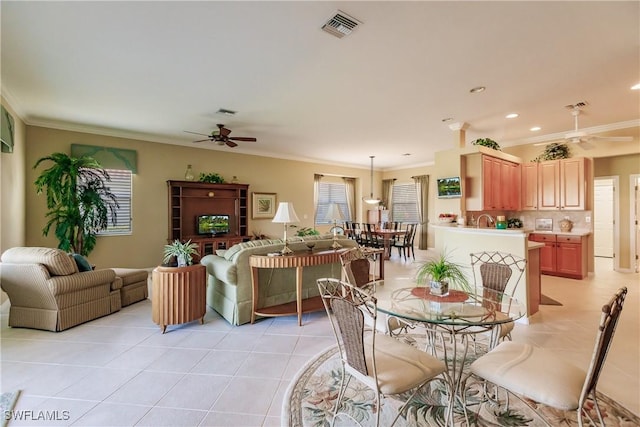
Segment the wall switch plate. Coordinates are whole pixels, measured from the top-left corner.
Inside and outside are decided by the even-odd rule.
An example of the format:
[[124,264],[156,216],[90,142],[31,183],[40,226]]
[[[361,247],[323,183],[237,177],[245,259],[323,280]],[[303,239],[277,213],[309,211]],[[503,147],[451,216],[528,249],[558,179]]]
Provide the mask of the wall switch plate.
[[586,216],[585,218],[585,222],[588,223],[592,222],[591,221],[591,217],[590,216]]

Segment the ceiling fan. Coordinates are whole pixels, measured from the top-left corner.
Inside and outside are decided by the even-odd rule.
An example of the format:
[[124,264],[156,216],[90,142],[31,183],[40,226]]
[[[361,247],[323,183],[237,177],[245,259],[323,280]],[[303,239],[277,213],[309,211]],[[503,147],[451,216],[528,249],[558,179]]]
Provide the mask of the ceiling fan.
[[253,137],[230,137],[231,130],[225,128],[223,124],[217,124],[218,129],[213,131],[208,135],[200,133],[187,131],[184,132],[199,135],[208,137],[205,139],[193,141],[195,143],[209,141],[214,142],[218,145],[226,145],[230,147],[236,147],[238,144],[233,141],[238,141],[255,142],[258,140]]
[[573,105],[569,105],[565,107],[571,109],[571,114],[574,118],[574,131],[566,133],[563,140],[540,143],[533,144],[535,145],[546,145],[552,143],[572,143],[577,144],[582,148],[589,149],[594,147],[588,143],[593,140],[604,140],[616,142],[625,142],[632,141],[633,137],[629,136],[615,137],[611,137],[592,135],[585,131],[579,130],[578,122],[578,118],[582,111],[582,107],[586,106],[587,104],[583,102]]

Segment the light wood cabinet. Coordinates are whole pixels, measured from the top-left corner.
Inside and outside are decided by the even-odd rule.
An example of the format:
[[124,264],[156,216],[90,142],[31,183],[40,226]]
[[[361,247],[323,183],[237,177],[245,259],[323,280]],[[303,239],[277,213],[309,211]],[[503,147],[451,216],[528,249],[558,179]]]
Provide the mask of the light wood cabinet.
[[[478,211],[485,210],[491,211],[502,210],[520,210],[521,177],[520,164],[483,154],[479,157],[475,156],[468,156],[466,176],[470,184],[467,188],[465,199],[466,203],[466,210],[474,210]],[[476,172],[480,168],[480,173]]]
[[559,160],[542,162],[538,164],[538,210],[586,210],[588,205],[587,200],[588,195],[586,179],[586,171],[587,159],[583,158],[572,158]]
[[538,206],[538,163],[534,162],[532,163],[527,163],[522,165],[521,170],[521,196],[522,194],[521,203],[521,210],[537,210]]
[[551,234],[540,234],[532,233],[529,237],[530,240],[545,243],[544,247],[540,248],[540,269],[543,274],[553,275],[579,279],[583,279],[587,274],[587,253],[586,236],[580,236],[561,235]]
[[[216,184],[188,181],[171,181],[167,181],[169,202],[169,218],[168,241],[179,240],[183,241],[190,240],[198,245],[200,257],[214,253],[218,249],[227,249],[237,243],[249,240],[248,231],[248,184]],[[197,215],[212,215],[227,214],[230,218],[230,231],[224,235],[210,236],[198,234],[196,221]]]

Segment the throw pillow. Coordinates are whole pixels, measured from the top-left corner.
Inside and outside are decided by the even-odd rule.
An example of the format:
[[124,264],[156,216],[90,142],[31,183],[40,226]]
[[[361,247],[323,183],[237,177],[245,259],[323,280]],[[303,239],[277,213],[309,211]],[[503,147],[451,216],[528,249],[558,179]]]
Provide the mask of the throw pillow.
[[93,270],[92,266],[86,258],[79,254],[72,254],[72,255],[80,272],[91,271]]

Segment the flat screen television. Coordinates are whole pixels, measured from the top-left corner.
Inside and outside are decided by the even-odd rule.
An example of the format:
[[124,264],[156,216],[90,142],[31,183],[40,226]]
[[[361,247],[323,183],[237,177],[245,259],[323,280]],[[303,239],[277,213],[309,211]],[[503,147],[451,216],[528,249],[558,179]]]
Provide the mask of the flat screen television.
[[200,235],[216,235],[229,233],[230,229],[230,219],[229,215],[223,214],[208,214],[197,216],[197,220],[196,224],[197,228],[197,233]]
[[460,177],[449,177],[445,178],[437,178],[437,190],[439,198],[454,198],[461,197],[461,184]]

